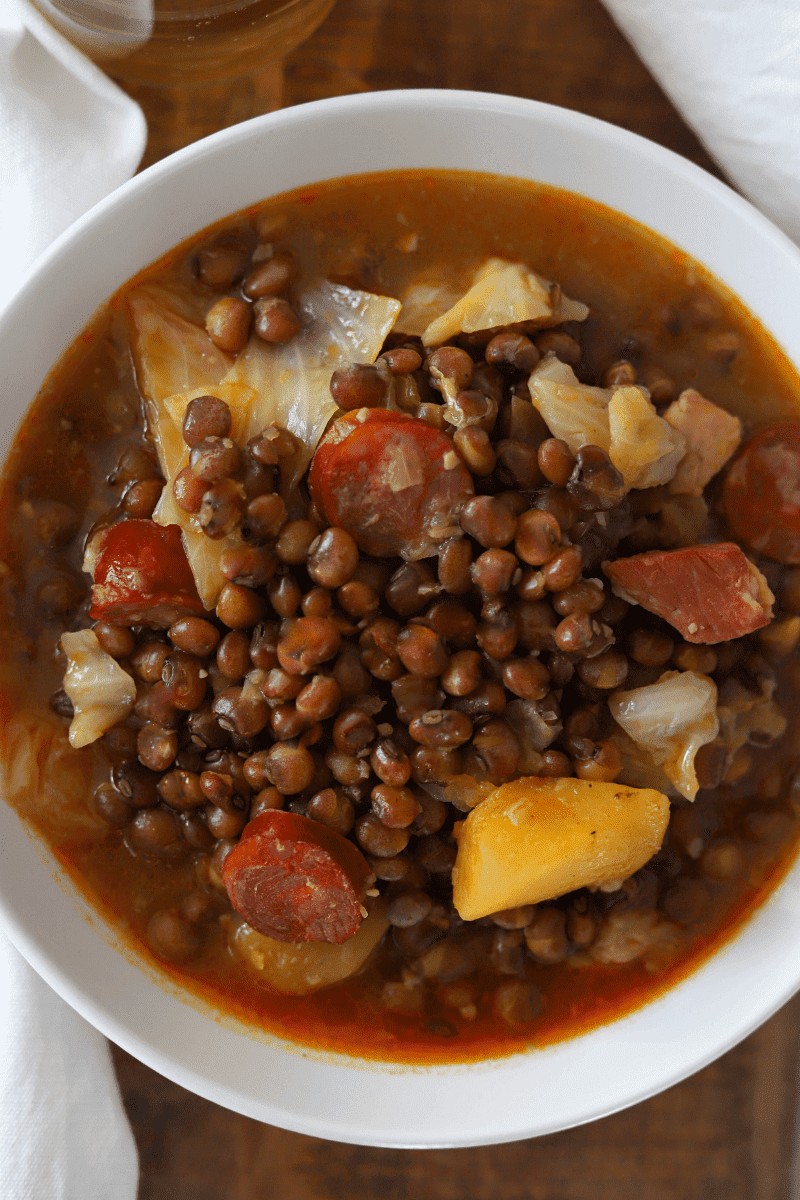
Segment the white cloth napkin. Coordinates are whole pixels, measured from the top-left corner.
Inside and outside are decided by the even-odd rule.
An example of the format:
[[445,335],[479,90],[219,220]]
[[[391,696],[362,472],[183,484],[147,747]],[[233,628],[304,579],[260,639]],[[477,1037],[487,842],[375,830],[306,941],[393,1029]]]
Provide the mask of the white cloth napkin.
[[2,267],[0,274],[0,309],[4,306],[35,257],[77,217],[134,173],[143,152],[147,129],[142,111],[105,74],[64,39],[31,6],[18,0],[0,0],[0,146],[2,153],[0,196]]
[[[14,0],[0,0],[0,260],[0,309],[8,301],[34,259],[67,225],[133,173],[143,153],[147,131],[142,111],[97,68],[50,27],[33,9]],[[135,1200],[138,1183],[138,1162],[134,1141],[122,1105],[107,1042],[47,986],[0,933],[0,1199],[5,1200]]]
[[796,241],[800,242],[800,0],[603,0],[606,7],[711,154],[748,198]]

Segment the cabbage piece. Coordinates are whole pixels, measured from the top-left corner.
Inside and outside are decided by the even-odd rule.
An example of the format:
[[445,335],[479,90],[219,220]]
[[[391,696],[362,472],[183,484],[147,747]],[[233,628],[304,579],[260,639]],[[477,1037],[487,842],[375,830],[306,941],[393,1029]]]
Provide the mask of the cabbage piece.
[[246,385],[256,394],[245,429],[246,440],[273,424],[292,433],[301,446],[285,489],[290,490],[302,476],[329,421],[338,409],[330,394],[330,378],[336,369],[350,363],[371,363],[375,361],[400,311],[400,302],[392,298],[355,290],[343,285],[322,281],[297,296],[296,307],[304,324],[301,332],[285,344],[271,345],[254,336],[237,359],[223,382]]
[[[173,487],[175,479],[182,469],[188,465],[190,453],[181,432],[184,415],[191,400],[207,393],[205,387],[199,387],[165,398],[158,406],[158,418],[151,423],[160,464],[166,483],[153,514],[153,520],[160,525],[178,525],[182,531],[184,548],[204,608],[211,611],[226,580],[221,571],[221,558],[227,548],[242,544],[238,532],[219,539],[211,539],[203,533],[196,515],[187,513],[175,501]],[[228,404],[232,417],[232,436],[238,440],[244,431],[249,411],[255,394],[246,386],[221,383],[214,385],[214,394]]]
[[544,280],[523,263],[512,263],[500,258],[491,258],[478,269],[467,292],[422,331],[422,341],[425,346],[441,345],[463,333],[471,333],[522,324],[546,327],[572,320],[579,321],[585,320],[589,312],[588,306],[563,296],[560,289]]
[[42,831],[61,840],[67,837],[84,834],[103,825],[101,818],[92,811],[86,802],[92,791],[92,756],[75,755],[69,744],[62,720],[48,712],[15,708],[0,725],[0,785],[4,799],[22,815],[33,820]]
[[685,453],[686,443],[684,435],[659,416],[646,391],[640,387],[630,386],[616,389],[612,395],[607,409],[610,435],[609,455],[614,466],[619,470],[628,489],[642,489],[663,485],[672,479]]
[[656,764],[646,749],[637,743],[621,728],[616,728],[609,738],[620,752],[623,766],[618,777],[619,782],[638,788],[647,788],[662,792],[672,799],[676,799],[680,794],[662,768]]
[[222,539],[210,539],[201,531],[195,517],[182,511],[175,502],[171,484],[190,457],[180,429],[189,400],[210,391],[229,405],[232,415],[232,436],[242,444],[272,424],[292,432],[298,440],[299,450],[283,483],[287,494],[301,477],[326,426],[337,409],[330,393],[330,379],[335,369],[350,362],[372,362],[377,357],[400,309],[399,301],[323,281],[301,293],[297,305],[305,326],[295,338],[283,345],[271,345],[254,336],[235,361],[215,349],[203,329],[167,305],[169,300],[180,303],[180,297],[156,289],[140,288],[133,294],[130,304],[137,377],[146,400],[148,427],[155,443],[166,484],[153,516],[158,523],[180,525],[188,559],[203,606],[212,610],[225,581],[219,565],[225,549],[242,541],[237,533]]
[[170,395],[190,389],[212,389],[230,370],[233,359],[215,346],[202,326],[193,320],[180,292],[147,285],[134,290],[128,300],[133,355],[139,387],[149,406],[154,406],[154,412],[148,411],[148,421],[152,417],[157,422],[153,431],[156,435],[160,402]]
[[109,729],[124,719],[132,709],[136,696],[136,686],[132,677],[101,647],[93,630],[87,629],[61,635],[61,645],[67,657],[67,667],[62,685],[73,705],[74,714],[69,730],[69,740],[72,747],[79,748],[94,742]]
[[595,445],[608,452],[611,440],[608,409],[613,394],[612,390],[581,384],[571,368],[553,355],[546,355],[529,376],[529,389],[534,408],[539,412],[552,435],[565,441],[573,454],[586,445]]
[[400,296],[402,307],[395,327],[396,331],[409,336],[421,337],[430,324],[456,304],[463,292],[450,284],[441,281],[441,270],[434,273],[427,272],[416,279]]
[[281,942],[259,933],[244,921],[232,920],[229,927],[229,942],[235,954],[241,958],[262,984],[271,990],[286,994],[305,995],[344,980],[359,971],[383,936],[388,926],[385,901],[377,898],[370,900],[368,914],[355,934],[344,943],[309,942],[297,944]]
[[694,766],[694,759],[700,747],[714,740],[719,728],[717,713],[717,688],[707,676],[691,671],[664,673],[656,683],[635,689],[613,693],[608,702],[612,716],[630,738],[649,754],[655,764],[663,769],[680,794],[689,800],[694,800],[699,786]]
[[687,446],[686,453],[670,483],[670,491],[682,495],[701,496],[706,486],[732,456],[741,442],[742,428],[739,419],[708,400],[694,389],[686,389],[665,411],[663,419],[684,436]]

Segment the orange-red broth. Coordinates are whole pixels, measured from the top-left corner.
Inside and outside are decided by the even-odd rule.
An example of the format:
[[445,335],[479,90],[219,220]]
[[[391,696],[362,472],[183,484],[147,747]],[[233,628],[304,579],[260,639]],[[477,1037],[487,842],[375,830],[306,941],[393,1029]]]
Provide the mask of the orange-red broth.
[[[751,424],[773,415],[799,415],[800,380],[784,354],[732,294],[683,253],[633,221],[584,198],[542,185],[469,173],[410,171],[332,181],[290,193],[239,214],[191,239],[148,268],[135,280],[191,279],[192,250],[222,228],[247,226],[266,213],[286,222],[285,246],[329,276],[383,293],[397,293],[424,265],[437,265],[458,285],[489,254],[525,261],[593,309],[582,335],[586,359],[600,369],[621,357],[633,358],[645,383],[649,372],[666,372],[682,387],[695,386]],[[649,971],[638,963],[621,966],[528,963],[527,977],[542,990],[542,1011],[534,1023],[508,1027],[480,995],[473,1020],[444,1005],[424,1018],[386,1010],[380,991],[393,952],[385,944],[358,976],[315,995],[289,998],[265,992],[230,953],[220,932],[189,965],[176,966],[156,960],[143,938],[149,915],[195,886],[192,866],[145,862],[127,853],[121,837],[91,812],[92,783],[103,776],[102,750],[64,751],[57,804],[23,791],[13,802],[45,837],[57,859],[136,951],[179,985],[233,1015],[303,1043],[397,1061],[466,1061],[568,1038],[639,1007],[691,971],[735,931],[786,872],[796,850],[800,821],[793,787],[800,719],[794,716],[800,673],[787,661],[779,687],[791,725],[778,750],[754,759],[752,770],[734,786],[701,794],[689,819],[697,830],[735,837],[744,855],[745,871],[731,883],[704,882],[708,902],[701,916],[682,930],[680,954],[659,970]],[[10,569],[3,581],[0,676],[4,753],[20,713],[34,701],[62,747],[67,725],[48,713],[47,698],[62,682],[54,649],[63,625],[40,614],[35,595],[54,560],[78,573],[81,537],[61,553],[35,547],[21,500],[67,498],[83,515],[83,529],[114,502],[107,478],[122,449],[140,434],[140,402],[131,368],[123,312],[128,285],[115,294],[51,373],[12,448],[2,482],[2,557]],[[680,843],[671,829],[660,859],[667,862]],[[734,334],[736,353],[721,353]]]

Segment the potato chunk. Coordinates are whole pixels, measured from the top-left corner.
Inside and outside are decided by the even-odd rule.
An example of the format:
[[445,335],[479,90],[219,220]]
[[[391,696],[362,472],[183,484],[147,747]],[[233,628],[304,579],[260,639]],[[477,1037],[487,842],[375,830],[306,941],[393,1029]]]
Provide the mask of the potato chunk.
[[528,777],[500,786],[468,815],[462,828],[453,874],[455,907],[463,920],[475,920],[502,910],[551,899],[582,887],[592,887],[629,877],[653,856],[661,846],[669,816],[669,799],[659,791],[569,778],[559,779]]
[[244,921],[233,924],[229,940],[234,953],[242,959],[266,988],[284,994],[305,995],[342,981],[360,970],[383,936],[388,926],[385,902],[377,899],[370,902],[368,914],[356,934],[341,944],[321,942],[288,943],[275,940],[258,932]]

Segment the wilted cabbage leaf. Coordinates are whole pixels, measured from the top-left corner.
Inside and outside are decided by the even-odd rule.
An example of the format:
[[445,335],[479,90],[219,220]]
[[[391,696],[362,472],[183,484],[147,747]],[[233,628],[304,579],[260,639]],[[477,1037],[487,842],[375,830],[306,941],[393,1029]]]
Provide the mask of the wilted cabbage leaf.
[[608,452],[610,447],[610,434],[608,410],[612,395],[612,390],[581,384],[570,366],[552,355],[546,355],[529,376],[529,389],[534,408],[538,411],[553,436],[566,442],[573,454],[586,445],[595,445]]
[[[572,320],[584,321],[590,312],[586,305],[563,296],[560,289],[544,280],[523,263],[512,263],[500,258],[490,258],[476,272],[468,291],[428,324],[422,332],[422,340],[425,346],[441,345],[463,333],[471,333],[522,324],[546,327]],[[432,296],[418,292],[410,298],[420,312],[425,306],[429,312],[434,308]],[[408,322],[404,319],[403,326],[405,331]]]
[[273,424],[296,436],[300,449],[283,484],[288,492],[302,475],[329,420],[337,410],[330,393],[330,378],[337,368],[352,362],[374,362],[400,310],[399,301],[323,281],[305,289],[296,301],[304,329],[287,344],[271,345],[254,336],[236,360],[216,350],[204,330],[170,305],[181,300],[162,289],[144,287],[133,293],[130,304],[137,378],[146,400],[148,427],[154,439],[166,485],[153,517],[159,524],[178,524],[203,607],[213,609],[225,581],[219,565],[225,549],[242,541],[237,534],[214,541],[201,532],[195,518],[182,511],[175,502],[171,484],[188,461],[189,454],[180,429],[189,400],[210,391],[229,405],[232,415],[232,436],[242,444]]
[[146,285],[132,291],[128,303],[132,335],[132,347],[137,379],[142,394],[150,404],[156,406],[169,395],[191,389],[210,388],[217,384],[230,369],[233,359],[215,346],[202,326],[193,321],[185,312],[180,293],[161,287]]
[[75,755],[70,746],[61,720],[50,713],[19,708],[10,714],[0,729],[0,785],[4,799],[23,815],[34,820],[43,831],[59,839],[101,824],[100,818],[93,815],[86,802],[91,792],[92,761],[89,756]]
[[656,683],[639,688],[613,693],[608,702],[612,716],[630,738],[646,752],[686,799],[694,800],[699,786],[694,766],[695,757],[701,746],[714,740],[719,728],[717,713],[717,689],[711,678],[692,671],[664,673]]
[[381,939],[388,926],[385,902],[378,897],[369,901],[369,911],[356,934],[343,943],[308,942],[297,944],[280,942],[258,932],[244,921],[231,921],[229,941],[234,953],[242,959],[263,985],[274,991],[295,995],[304,995],[332,985],[355,974],[364,964]]
[[[167,397],[159,407],[159,418],[152,421],[152,429],[161,467],[166,483],[152,518],[161,525],[178,525],[182,532],[185,552],[203,605],[208,610],[213,609],[225,581],[221,568],[222,555],[226,549],[243,543],[240,535],[236,533],[217,539],[211,539],[203,532],[195,515],[186,512],[176,502],[173,489],[175,478],[189,463],[190,452],[181,432],[185,412],[192,399],[205,394],[205,388],[199,387]],[[232,419],[231,436],[238,440],[245,434],[249,415],[255,396],[253,390],[243,385],[223,382],[214,385],[214,394],[228,404]]]
[[86,629],[75,632],[64,633],[61,638],[61,645],[67,657],[67,666],[63,683],[64,689],[73,705],[74,715],[69,728],[69,741],[73,747],[80,748],[93,742],[128,715],[132,708],[136,697],[136,686],[132,677],[101,646],[93,630]]
[[659,416],[648,395],[642,388],[630,386],[616,389],[612,394],[608,407],[609,432],[610,436],[609,455],[614,466],[619,470],[628,489],[642,489],[663,485],[673,478],[686,449],[685,436]]
[[302,449],[296,460],[290,487],[302,476],[329,421],[338,409],[330,394],[330,378],[336,369],[350,363],[372,363],[378,356],[400,310],[400,302],[390,297],[375,295],[323,280],[302,292],[295,303],[304,324],[300,333],[283,345],[271,345],[254,336],[237,359],[224,382],[247,385],[255,393],[246,428],[246,439],[255,436],[272,423],[297,437]]

